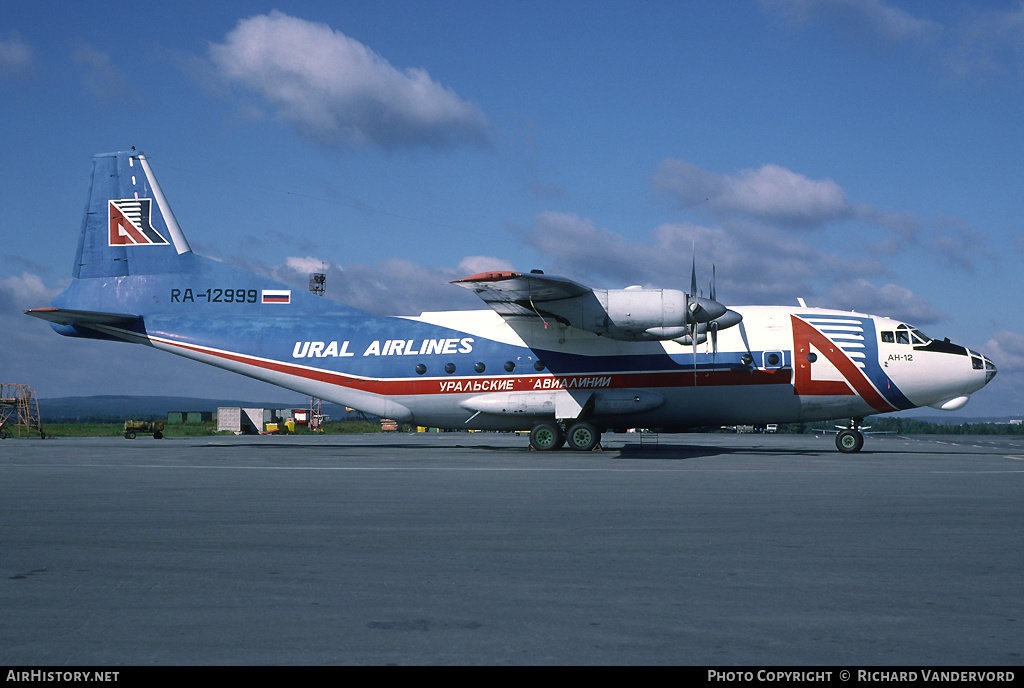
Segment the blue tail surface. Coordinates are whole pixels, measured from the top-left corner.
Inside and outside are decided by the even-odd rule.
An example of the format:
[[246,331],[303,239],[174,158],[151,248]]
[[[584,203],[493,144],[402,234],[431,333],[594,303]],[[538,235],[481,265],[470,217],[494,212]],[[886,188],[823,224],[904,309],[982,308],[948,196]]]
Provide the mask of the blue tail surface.
[[129,151],[94,155],[91,186],[72,276],[83,279],[173,272],[182,269],[181,255],[191,253],[191,248],[180,229],[145,157],[141,152]]
[[118,327],[138,334],[145,331],[144,320],[162,317],[223,319],[234,316],[298,315],[311,310],[354,310],[336,303],[322,300],[278,282],[193,253],[143,153],[136,150],[94,155],[91,184],[69,287],[54,299],[50,307],[29,310],[25,313],[49,321],[61,335],[123,339],[111,328]]

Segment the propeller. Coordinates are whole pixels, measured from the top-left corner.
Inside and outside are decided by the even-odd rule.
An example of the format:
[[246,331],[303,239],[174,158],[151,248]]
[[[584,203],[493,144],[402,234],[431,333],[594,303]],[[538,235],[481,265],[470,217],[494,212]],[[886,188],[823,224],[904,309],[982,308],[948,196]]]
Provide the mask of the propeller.
[[741,327],[741,334],[749,354],[749,346],[746,341],[745,332],[742,328],[742,316],[737,312],[729,309],[718,301],[716,289],[717,271],[716,263],[712,263],[712,274],[709,286],[709,299],[697,294],[697,284],[695,258],[695,241],[694,252],[691,264],[691,281],[688,305],[688,334],[677,340],[684,344],[692,344],[694,355],[695,384],[696,378],[697,344],[701,341],[711,340],[713,355],[713,366],[717,364],[718,331],[738,325]]
[[714,295],[709,299],[697,295],[697,286],[695,264],[695,255],[694,257],[691,270],[691,283],[688,306],[688,320],[694,323],[708,323],[724,315],[728,309],[714,299]]

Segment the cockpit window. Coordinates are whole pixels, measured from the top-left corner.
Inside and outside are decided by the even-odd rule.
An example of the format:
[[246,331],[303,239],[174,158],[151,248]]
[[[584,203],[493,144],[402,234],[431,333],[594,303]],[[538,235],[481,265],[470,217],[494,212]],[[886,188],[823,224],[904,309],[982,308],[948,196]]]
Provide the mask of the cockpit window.
[[925,346],[933,340],[922,332],[905,324],[899,324],[895,331],[881,331],[881,339],[882,343],[912,344],[916,346]]

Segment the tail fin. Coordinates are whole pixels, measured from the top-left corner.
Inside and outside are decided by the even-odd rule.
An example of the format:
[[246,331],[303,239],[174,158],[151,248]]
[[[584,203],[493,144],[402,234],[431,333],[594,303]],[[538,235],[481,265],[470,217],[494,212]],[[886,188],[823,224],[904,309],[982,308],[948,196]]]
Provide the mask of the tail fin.
[[132,149],[132,151],[94,155],[91,186],[73,271],[74,278],[110,277],[171,272],[180,264],[179,256],[192,251],[176,220],[144,155]]
[[[59,333],[70,336],[138,340],[150,325],[163,317],[209,318],[220,324],[226,316],[292,316],[313,311],[323,313],[324,300],[274,280],[192,253],[143,154],[132,151],[95,155],[89,200],[83,223],[71,284],[46,308],[30,309],[27,314],[50,322]],[[335,311],[354,312],[350,308],[331,302]]]

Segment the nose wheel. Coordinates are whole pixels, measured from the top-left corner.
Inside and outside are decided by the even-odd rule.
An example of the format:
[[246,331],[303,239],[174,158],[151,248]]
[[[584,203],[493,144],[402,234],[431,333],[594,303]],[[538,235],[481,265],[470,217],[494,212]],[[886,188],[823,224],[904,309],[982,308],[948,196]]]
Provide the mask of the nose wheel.
[[864,439],[862,432],[856,428],[847,428],[840,431],[836,437],[836,445],[838,450],[843,453],[855,453],[860,451],[863,447]]

